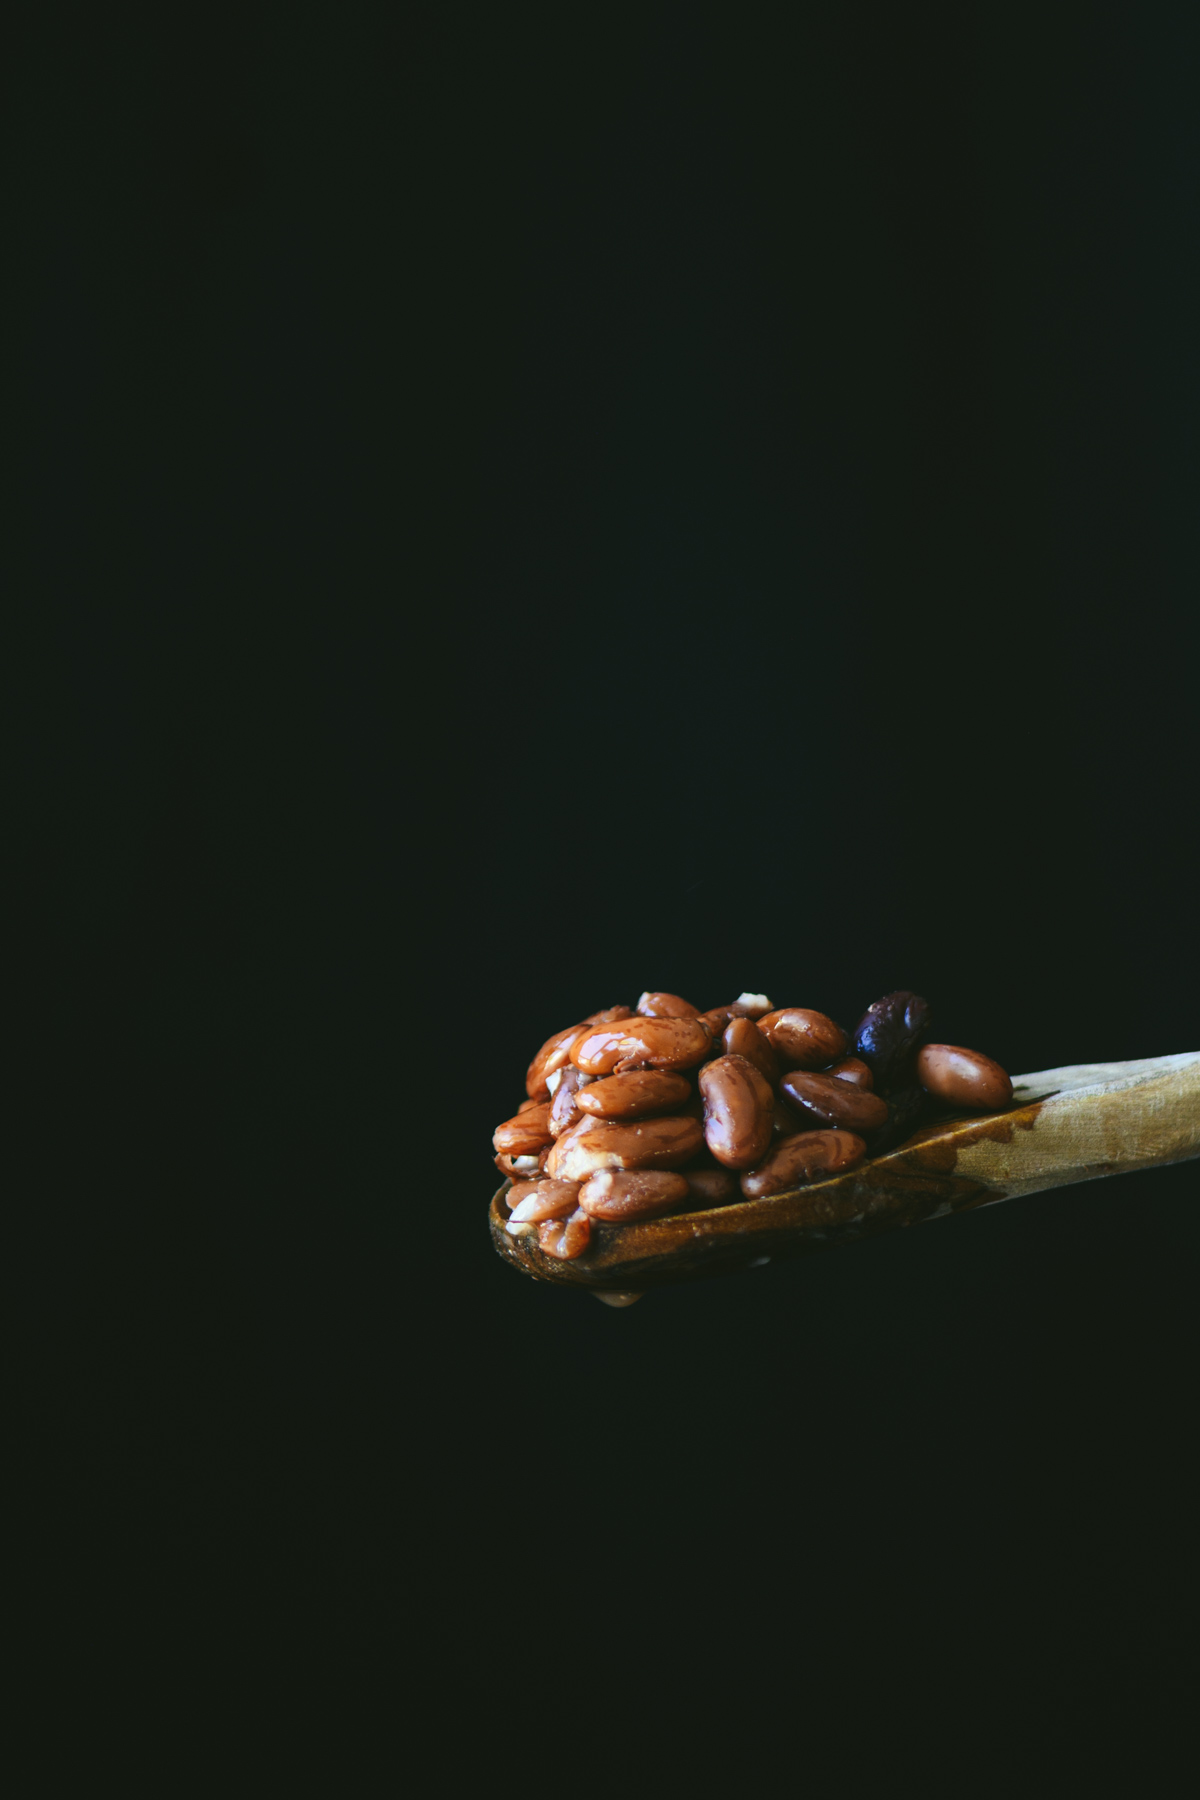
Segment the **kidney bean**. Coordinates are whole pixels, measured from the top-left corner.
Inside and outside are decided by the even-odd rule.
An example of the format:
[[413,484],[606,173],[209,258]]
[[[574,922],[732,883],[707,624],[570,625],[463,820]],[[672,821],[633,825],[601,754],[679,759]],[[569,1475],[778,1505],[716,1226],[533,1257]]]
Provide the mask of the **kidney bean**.
[[688,1197],[688,1183],[682,1175],[664,1170],[618,1171],[602,1170],[591,1176],[579,1190],[579,1205],[591,1218],[615,1222],[654,1217],[678,1208]]
[[546,1220],[566,1217],[577,1206],[580,1184],[547,1178],[539,1181],[528,1181],[515,1184],[505,1198],[510,1210],[511,1222],[539,1224]]
[[547,1220],[538,1227],[539,1248],[545,1253],[559,1260],[571,1260],[581,1255],[587,1249],[591,1234],[591,1222],[587,1214],[580,1209],[576,1209],[564,1220]]
[[744,1016],[732,1017],[723,1034],[724,1053],[741,1055],[753,1063],[772,1086],[778,1083],[780,1075],[779,1059],[765,1036],[754,1021]]
[[758,1027],[787,1065],[804,1068],[821,1068],[843,1056],[846,1048],[846,1037],[840,1027],[825,1014],[809,1009],[790,1007],[771,1012],[757,1021]]
[[627,1006],[616,1006],[593,1014],[581,1022],[556,1033],[543,1044],[530,1064],[527,1072],[526,1089],[531,1099],[545,1101],[551,1093],[546,1080],[563,1067],[569,1059],[571,1047],[578,1035],[587,1027],[616,1022],[633,1016]]
[[872,1092],[848,1082],[805,1070],[794,1070],[783,1077],[780,1087],[781,1096],[796,1107],[807,1124],[810,1119],[816,1127],[838,1127],[861,1134],[883,1126],[888,1116],[887,1103]]
[[856,1027],[853,1040],[854,1053],[868,1064],[872,1072],[876,1090],[886,1094],[890,1088],[908,1085],[912,1078],[912,1059],[920,1038],[928,1029],[930,1018],[929,1003],[921,996],[906,990],[898,990],[873,1003]]
[[659,1018],[695,1018],[700,1016],[700,1010],[689,1002],[676,995],[662,992],[647,992],[642,994],[637,1004],[636,1011],[638,1015]]
[[715,1165],[710,1167],[690,1167],[680,1171],[687,1183],[689,1197],[701,1206],[719,1206],[734,1198],[737,1193],[736,1178],[728,1169]]
[[858,1057],[850,1057],[834,1064],[825,1071],[831,1077],[854,1084],[869,1091],[873,1089],[873,1078],[869,1066]]
[[675,1168],[692,1160],[703,1141],[703,1128],[699,1120],[675,1116],[646,1119],[640,1123],[599,1120],[585,1115],[576,1126],[557,1140],[550,1152],[546,1167],[549,1176],[567,1180],[584,1180],[601,1169]]
[[645,1116],[657,1112],[677,1111],[692,1098],[692,1087],[684,1076],[663,1070],[636,1070],[592,1081],[578,1100],[579,1110],[602,1118],[619,1119]]
[[1012,1099],[1012,1085],[1009,1076],[997,1062],[982,1053],[947,1044],[926,1044],[917,1055],[917,1077],[925,1091],[950,1104],[974,1110],[992,1111],[1008,1106]]
[[522,1114],[544,1103],[536,1100],[527,1098],[520,1103],[518,1109],[518,1115]]
[[504,1122],[497,1127],[493,1135],[493,1144],[496,1151],[516,1156],[536,1153],[553,1138],[549,1128],[550,1105],[543,1103]]
[[779,1143],[758,1166],[743,1173],[740,1180],[742,1194],[752,1199],[783,1192],[793,1187],[852,1168],[866,1156],[866,1146],[862,1138],[850,1132],[836,1129],[800,1133]]
[[704,1140],[714,1157],[727,1167],[745,1169],[760,1161],[770,1143],[774,1098],[769,1082],[754,1064],[741,1055],[725,1055],[703,1066],[698,1079],[705,1106]]
[[644,1018],[622,1024],[604,1025],[591,1028],[574,1042],[570,1051],[571,1060],[586,1073],[599,1076],[645,1066],[675,1070],[696,1066],[711,1048],[711,1033],[699,1019],[662,1019]]

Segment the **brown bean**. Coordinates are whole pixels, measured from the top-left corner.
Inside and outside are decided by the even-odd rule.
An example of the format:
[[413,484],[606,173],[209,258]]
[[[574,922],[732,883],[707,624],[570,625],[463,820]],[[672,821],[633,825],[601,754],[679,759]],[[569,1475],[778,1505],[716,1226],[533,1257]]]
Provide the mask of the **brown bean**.
[[723,1046],[726,1054],[739,1054],[750,1060],[772,1086],[778,1083],[781,1071],[778,1058],[767,1039],[753,1020],[739,1016],[731,1019],[723,1034]]
[[617,1006],[593,1014],[578,1024],[557,1032],[543,1044],[530,1064],[527,1073],[526,1088],[531,1100],[544,1101],[550,1097],[546,1079],[565,1065],[569,1058],[572,1044],[581,1032],[587,1027],[615,1022],[632,1016],[629,1007]]
[[703,1128],[698,1120],[677,1116],[649,1119],[639,1123],[601,1120],[585,1116],[556,1142],[550,1152],[546,1167],[549,1176],[569,1180],[585,1180],[600,1169],[676,1168],[692,1159],[703,1142]]
[[699,1009],[679,996],[663,992],[644,992],[638,1001],[636,1011],[638,1015],[657,1018],[695,1018],[700,1016]]
[[551,1135],[555,1140],[581,1117],[577,1096],[580,1086],[587,1083],[590,1079],[569,1062],[559,1073],[550,1107],[548,1126]]
[[842,1130],[825,1130],[800,1133],[779,1143],[759,1166],[742,1174],[740,1183],[743,1194],[752,1199],[780,1193],[807,1182],[841,1172],[855,1166],[866,1155],[866,1146],[861,1137]]
[[692,1201],[703,1207],[711,1207],[721,1205],[734,1198],[737,1192],[736,1178],[728,1169],[717,1166],[699,1168],[691,1167],[680,1171],[687,1183],[689,1195]]
[[691,1084],[681,1075],[659,1070],[637,1070],[593,1081],[578,1097],[578,1108],[597,1117],[619,1119],[645,1116],[657,1112],[678,1111],[692,1096]]
[[682,1175],[663,1170],[620,1171],[603,1169],[591,1176],[579,1191],[579,1205],[591,1218],[614,1222],[654,1217],[678,1208],[688,1197],[688,1183]]
[[927,1044],[917,1053],[917,1079],[927,1092],[950,1104],[974,1110],[992,1111],[1008,1106],[1012,1099],[1012,1083],[1006,1071],[994,1060],[982,1053],[947,1044]]
[[496,1151],[514,1156],[535,1154],[553,1139],[549,1127],[550,1105],[543,1103],[515,1116],[498,1126],[493,1135],[493,1144]]
[[849,1057],[833,1065],[824,1072],[830,1076],[868,1090],[873,1090],[873,1077],[869,1065],[858,1057]]
[[770,1144],[774,1098],[770,1085],[757,1066],[741,1055],[726,1055],[705,1065],[698,1078],[705,1105],[704,1139],[713,1156],[726,1167],[746,1169],[760,1160]]
[[839,1127],[862,1134],[877,1129],[884,1124],[888,1115],[887,1103],[873,1092],[830,1076],[802,1070],[795,1070],[784,1076],[780,1086],[781,1095],[799,1109],[806,1124],[811,1120],[816,1127]]
[[546,1220],[566,1217],[578,1205],[579,1183],[548,1179],[516,1183],[505,1197],[510,1210],[511,1222],[539,1224]]
[[527,1092],[532,1099],[543,1101],[549,1098],[549,1090],[546,1084],[547,1076],[555,1072],[568,1060],[573,1042],[586,1027],[580,1023],[557,1032],[542,1045],[529,1065],[526,1080]]
[[559,1260],[571,1260],[582,1254],[587,1249],[591,1234],[591,1222],[587,1214],[577,1208],[564,1220],[547,1220],[538,1227],[539,1247],[543,1252]]
[[757,1021],[758,1027],[788,1066],[807,1068],[821,1068],[843,1056],[846,1048],[846,1037],[838,1025],[824,1014],[809,1009],[790,1007],[771,1012]]
[[570,1052],[571,1060],[586,1073],[593,1075],[620,1073],[641,1066],[671,1069],[681,1069],[696,1066],[711,1048],[711,1034],[699,1019],[658,1019],[644,1018],[623,1024],[603,1025],[591,1028],[574,1042]]
[[537,1100],[527,1098],[521,1102],[518,1108],[518,1115],[524,1113],[537,1106],[544,1103]]

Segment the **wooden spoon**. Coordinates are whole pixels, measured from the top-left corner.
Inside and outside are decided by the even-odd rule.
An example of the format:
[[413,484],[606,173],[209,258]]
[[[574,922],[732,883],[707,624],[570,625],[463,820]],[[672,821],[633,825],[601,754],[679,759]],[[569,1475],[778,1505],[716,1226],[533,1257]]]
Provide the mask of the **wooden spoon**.
[[856,1240],[878,1232],[1077,1182],[1200,1157],[1200,1051],[1122,1063],[1077,1065],[1014,1078],[1014,1103],[1002,1113],[961,1117],[921,1129],[904,1144],[843,1174],[777,1195],[620,1226],[594,1223],[588,1251],[571,1262],[556,1261],[539,1250],[536,1231],[514,1237],[507,1232],[506,1182],[490,1203],[490,1224],[495,1247],[510,1264],[535,1278],[590,1289],[620,1305],[650,1287],[740,1271],[769,1260]]

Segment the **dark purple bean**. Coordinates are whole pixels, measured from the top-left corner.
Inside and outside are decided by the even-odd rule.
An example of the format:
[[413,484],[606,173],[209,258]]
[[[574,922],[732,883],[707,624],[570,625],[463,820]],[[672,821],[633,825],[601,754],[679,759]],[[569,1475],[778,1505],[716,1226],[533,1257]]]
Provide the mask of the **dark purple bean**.
[[908,1086],[912,1082],[915,1053],[930,1024],[930,1008],[924,997],[902,990],[883,997],[870,1007],[856,1028],[853,1041],[854,1054],[867,1063],[874,1077],[875,1090],[889,1097],[892,1090]]

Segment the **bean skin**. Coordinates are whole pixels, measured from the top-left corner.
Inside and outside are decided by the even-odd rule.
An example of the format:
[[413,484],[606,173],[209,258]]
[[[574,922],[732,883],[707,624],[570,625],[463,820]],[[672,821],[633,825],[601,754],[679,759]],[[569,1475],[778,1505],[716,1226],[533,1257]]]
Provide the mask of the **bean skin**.
[[826,1015],[808,1008],[780,1008],[758,1020],[758,1029],[763,1033],[784,1062],[790,1066],[811,1069],[822,1068],[843,1056],[847,1047],[845,1035],[839,1026]]
[[522,1112],[498,1126],[492,1136],[495,1151],[514,1156],[535,1154],[553,1139],[549,1128],[550,1106],[544,1103]]
[[742,1015],[731,1019],[723,1034],[724,1053],[741,1055],[754,1064],[772,1087],[778,1083],[780,1076],[779,1060],[767,1039],[755,1022]]
[[752,1062],[740,1055],[726,1055],[705,1065],[698,1078],[705,1105],[704,1139],[713,1156],[728,1168],[745,1169],[760,1161],[770,1144],[774,1097],[769,1082]]
[[784,1140],[755,1168],[742,1173],[740,1185],[746,1198],[754,1199],[783,1192],[810,1181],[824,1178],[855,1166],[866,1155],[866,1145],[861,1137],[843,1130],[825,1130],[802,1133]]
[[548,1220],[538,1227],[539,1247],[543,1252],[559,1260],[571,1260],[586,1252],[591,1236],[591,1221],[586,1213],[578,1208],[564,1220]]
[[873,1090],[873,1078],[869,1066],[858,1057],[850,1057],[834,1064],[825,1072],[830,1076],[840,1080],[852,1083],[869,1091]]
[[536,1100],[527,1098],[521,1102],[518,1108],[518,1115],[526,1112],[542,1103]]
[[635,1070],[593,1081],[578,1097],[578,1110],[601,1118],[618,1119],[641,1117],[655,1113],[678,1112],[692,1097],[692,1087],[682,1075],[660,1070]]
[[696,1119],[674,1116],[627,1123],[585,1117],[553,1145],[546,1164],[546,1174],[559,1179],[583,1181],[601,1169],[676,1168],[692,1160],[704,1141],[702,1124]]
[[888,1111],[886,1102],[872,1092],[826,1074],[795,1070],[784,1076],[780,1086],[781,1095],[798,1109],[806,1124],[811,1120],[813,1126],[841,1128],[862,1134],[881,1127],[887,1119]]
[[605,1170],[592,1175],[579,1190],[579,1205],[591,1218],[612,1222],[619,1222],[658,1216],[678,1208],[688,1197],[688,1183],[682,1175],[664,1170],[616,1171]]
[[927,1043],[919,1052],[917,1058],[917,1077],[925,1091],[952,1105],[974,1110],[993,1111],[1008,1106],[1012,1099],[1012,1086],[1010,1078],[1000,1065],[984,1054],[957,1046]]
[[546,1220],[566,1217],[577,1206],[580,1184],[549,1179],[516,1183],[505,1198],[510,1210],[510,1222],[540,1224]]
[[856,1028],[853,1040],[854,1053],[871,1067],[876,1091],[887,1094],[890,1088],[906,1085],[911,1081],[913,1055],[922,1036],[930,1026],[930,1008],[923,996],[900,989],[872,1003]]
[[642,994],[637,1004],[636,1011],[638,1015],[657,1018],[695,1018],[700,1016],[699,1009],[679,996],[662,992],[647,992]]
[[592,1027],[574,1042],[570,1051],[571,1060],[586,1073],[597,1076],[623,1072],[642,1066],[672,1070],[697,1066],[710,1051],[712,1039],[708,1028],[698,1019],[662,1019],[644,1018],[623,1023]]

